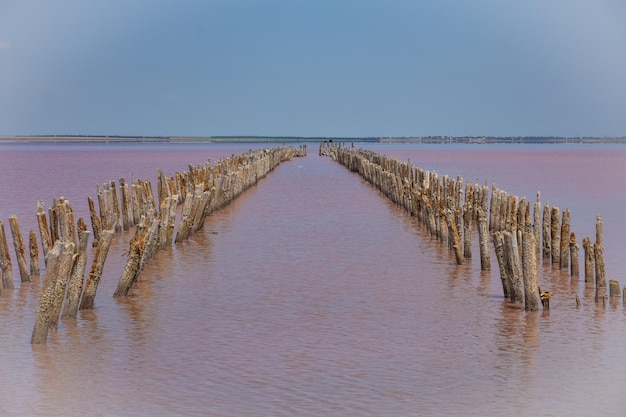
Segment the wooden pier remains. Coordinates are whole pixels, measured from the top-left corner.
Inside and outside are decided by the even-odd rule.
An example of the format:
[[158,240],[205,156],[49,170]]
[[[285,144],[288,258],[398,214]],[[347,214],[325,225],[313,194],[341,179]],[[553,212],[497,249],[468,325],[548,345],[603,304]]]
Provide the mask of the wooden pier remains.
[[[547,310],[552,293],[548,291],[539,292],[537,281],[537,258],[541,257],[558,269],[568,271],[574,280],[579,274],[579,249],[574,232],[570,230],[570,209],[562,211],[548,202],[541,209],[541,193],[537,193],[531,216],[531,204],[524,198],[520,199],[495,186],[464,184],[461,177],[453,178],[420,168],[371,151],[345,146],[341,143],[321,142],[319,150],[319,156],[328,156],[361,176],[391,200],[404,208],[421,223],[438,240],[446,244],[453,253],[456,263],[460,265],[471,257],[472,228],[478,228],[481,267],[483,271],[491,268],[489,260],[491,240],[497,260],[505,298],[514,303],[523,303],[527,311],[538,310],[539,300]],[[596,241],[593,245],[587,237],[583,239],[585,282],[595,281],[597,303],[605,299],[607,290],[604,266],[602,235],[602,218],[598,215]],[[619,295],[619,287],[614,287],[611,293],[614,298]]]
[[[126,296],[145,265],[166,247],[183,242],[201,229],[207,216],[225,206],[276,168],[279,164],[292,158],[306,155],[306,144],[297,148],[289,146],[262,149],[221,159],[216,162],[197,166],[189,165],[188,170],[167,177],[161,169],[157,170],[157,192],[155,195],[150,181],[138,179],[129,184],[121,177],[119,183],[108,181],[96,186],[97,208],[92,197],[87,197],[92,231],[88,231],[85,221],[80,217],[76,222],[70,201],[62,197],[54,200],[47,211],[42,200],[36,203],[36,214],[45,266],[45,275],[39,307],[31,338],[33,344],[46,343],[49,329],[56,329],[60,319],[76,319],[79,310],[94,308],[98,284],[102,278],[106,257],[117,233],[134,231],[125,266],[113,297]],[[32,229],[29,234],[28,257],[16,215],[9,218],[21,282],[29,282],[31,275],[39,274],[39,250],[35,233]],[[0,220],[0,296],[4,290],[13,288],[12,263],[3,223]],[[87,248],[90,235],[96,252],[90,254]],[[92,265],[85,282],[86,265],[91,255]],[[26,259],[31,259],[29,270]]]

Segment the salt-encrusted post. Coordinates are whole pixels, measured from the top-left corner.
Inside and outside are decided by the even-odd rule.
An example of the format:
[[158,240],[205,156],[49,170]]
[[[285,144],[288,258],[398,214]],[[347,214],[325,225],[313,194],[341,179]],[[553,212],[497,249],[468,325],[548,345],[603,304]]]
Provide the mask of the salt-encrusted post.
[[560,243],[560,269],[564,269],[567,270],[569,266],[570,242],[569,238],[570,236],[570,212],[567,208],[562,214],[561,234]]
[[85,284],[83,293],[79,309],[88,309],[93,308],[96,293],[102,273],[104,265],[109,249],[114,234],[114,230],[102,230],[101,238],[98,242],[95,255],[88,278]]
[[543,250],[542,252],[544,261],[550,261],[551,257],[552,250],[551,235],[551,226],[550,222],[551,218],[551,206],[549,202],[547,202],[543,210],[542,224],[543,244],[542,246]]
[[553,205],[551,213],[551,244],[552,248],[551,255],[551,260],[552,264],[560,265],[560,243],[561,235],[560,231],[561,227],[559,217],[560,211],[559,207]]
[[138,276],[141,262],[149,232],[149,225],[147,224],[147,220],[144,215],[141,219],[138,225],[133,238],[130,243],[127,262],[123,272],[119,279],[118,286],[114,294],[114,297],[118,297],[127,296],[128,292]]
[[20,230],[18,221],[17,216],[13,215],[9,217],[10,227],[12,233],[13,241],[21,279],[22,282],[26,282],[30,281],[29,269],[27,265],[25,253],[25,248],[22,236]]
[[10,255],[3,222],[0,220],[0,271],[2,275],[2,287],[5,289],[10,289],[14,288],[12,273],[12,267]]
[[132,226],[134,225],[133,220],[133,213],[132,204],[129,187],[124,178],[119,178],[121,198],[121,210],[122,222],[123,228],[125,232],[129,231]]
[[49,326],[53,329],[57,329],[63,301],[65,297],[65,292],[75,258],[75,246],[73,242],[61,241],[64,246],[64,250],[69,252],[67,257],[64,256],[62,262],[60,263],[53,294],[52,305],[50,311],[50,321]]
[[541,243],[540,245],[541,239],[541,195],[539,191],[537,193],[537,197],[536,201],[534,205],[533,214],[533,234],[534,234],[537,253],[539,254],[541,250]]
[[480,252],[481,266],[481,270],[490,270],[490,255],[489,240],[488,231],[487,216],[485,211],[482,207],[478,207],[477,212],[478,220],[479,242]]
[[30,276],[39,276],[40,272],[39,257],[39,252],[36,235],[35,231],[32,229],[30,229],[29,236],[29,246],[30,268]]
[[49,229],[47,222],[46,212],[45,207],[43,201],[39,201],[37,204],[36,214],[38,222],[39,231],[41,239],[44,258],[44,262],[47,266],[47,257],[48,251],[52,249],[53,245]]
[[85,269],[87,261],[87,247],[90,233],[87,230],[80,233],[79,244],[77,250],[75,260],[70,276],[66,296],[66,301],[63,309],[62,318],[67,318],[72,319],[76,318],[79,306],[80,298],[83,288],[85,273]]
[[524,296],[525,310],[530,311],[538,311],[539,293],[537,285],[537,273],[535,241],[533,233],[523,232],[522,249],[522,262],[524,286]]
[[447,222],[447,226],[453,242],[453,247],[455,254],[457,264],[460,265],[464,264],[463,250],[456,223],[452,211],[449,209],[444,209],[443,214],[445,217]]
[[101,235],[102,228],[100,219],[95,209],[95,205],[91,197],[88,197],[88,203],[93,234],[93,240],[92,245],[97,246],[100,239]]
[[[41,297],[31,339],[31,344],[41,344],[46,343],[53,312],[53,306],[56,286],[62,266],[72,262],[74,247],[73,243],[57,241],[48,254],[48,264],[46,271]],[[67,269],[63,266],[63,270]]]

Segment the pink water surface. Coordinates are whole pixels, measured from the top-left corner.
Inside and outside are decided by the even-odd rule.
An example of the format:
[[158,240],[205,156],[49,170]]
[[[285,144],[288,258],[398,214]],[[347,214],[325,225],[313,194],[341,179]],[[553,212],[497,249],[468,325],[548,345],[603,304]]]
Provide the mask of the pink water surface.
[[[221,416],[623,416],[626,405],[626,315],[621,303],[596,306],[591,289],[548,265],[540,265],[540,286],[555,292],[550,312],[527,313],[504,301],[494,257],[492,271],[481,271],[478,258],[458,267],[448,249],[429,236],[422,226],[357,176],[309,147],[309,156],[286,162],[226,208],[208,218],[201,233],[160,253],[147,266],[127,299],[112,299],[124,262],[130,234],[118,234],[109,255],[93,311],[82,312],[76,321],[62,321],[45,346],[31,346],[29,342],[41,287],[41,279],[21,285],[0,297],[0,350],[4,358],[0,382],[0,415],[128,416],[194,415]],[[514,195],[533,197],[539,189],[545,201],[572,210],[572,228],[581,237],[595,231],[595,213],[604,215],[607,274],[625,283],[621,213],[625,207],[623,185],[626,149],[619,146],[443,146],[367,144],[371,148],[443,174],[494,182]],[[86,196],[95,196],[95,184],[125,176],[155,180],[157,167],[173,173],[194,164],[247,150],[250,145],[187,144],[130,144],[86,145],[0,145],[0,221],[15,213],[24,227],[34,227],[35,201],[66,196],[78,213],[86,213]]]

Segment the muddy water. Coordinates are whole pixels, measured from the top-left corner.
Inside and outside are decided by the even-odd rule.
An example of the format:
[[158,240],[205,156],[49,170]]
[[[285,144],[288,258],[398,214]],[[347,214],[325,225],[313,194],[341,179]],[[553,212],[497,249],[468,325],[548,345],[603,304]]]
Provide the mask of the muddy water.
[[[593,301],[592,290],[547,265],[540,265],[540,284],[555,293],[550,313],[526,313],[504,302],[497,270],[481,273],[478,259],[458,267],[449,250],[431,239],[421,226],[354,174],[310,149],[308,157],[287,162],[225,209],[208,218],[204,230],[188,241],[161,252],[144,270],[130,297],[121,301],[111,298],[123,266],[128,233],[117,237],[106,264],[94,311],[82,313],[76,322],[62,322],[46,346],[31,347],[29,343],[42,280],[17,287],[0,298],[0,350],[4,358],[0,382],[0,415],[150,416],[161,415],[250,416],[486,416],[494,415],[537,416],[591,415],[622,416],[626,405],[626,319],[622,303],[599,308]],[[74,174],[34,175],[27,168],[7,173],[7,149],[0,149],[2,177],[0,214],[5,222],[12,209],[25,225],[37,199],[49,200],[72,191],[74,211],[80,211],[97,183],[122,176],[155,179],[157,166],[169,172],[243,150],[235,145],[113,146],[98,149],[74,145],[44,152],[13,146],[12,163],[41,157],[31,168],[54,173],[72,161],[87,160],[91,171],[75,165]],[[440,173],[477,175],[477,164],[446,166],[457,150],[384,146],[378,149],[423,166],[430,163]],[[573,214],[598,208],[609,218],[623,208],[588,198],[570,207]],[[625,243],[607,232],[606,249]],[[607,274],[620,276],[614,267],[624,261],[607,261]],[[497,184],[515,195],[519,179],[510,179],[511,185]],[[503,171],[495,178],[479,175],[481,181],[508,181]],[[496,148],[481,148],[513,158],[521,157]],[[53,191],[50,178],[65,182]],[[557,205],[567,192],[549,198]],[[579,294],[582,305],[576,309],[573,294]],[[620,149],[610,149],[605,158],[612,158]],[[19,177],[20,186],[5,179]]]

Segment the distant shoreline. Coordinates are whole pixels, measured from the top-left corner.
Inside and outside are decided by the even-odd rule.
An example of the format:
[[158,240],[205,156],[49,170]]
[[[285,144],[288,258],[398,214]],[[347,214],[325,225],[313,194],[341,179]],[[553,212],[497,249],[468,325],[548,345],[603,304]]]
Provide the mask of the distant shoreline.
[[43,135],[39,136],[0,136],[0,143],[38,142],[43,143],[76,143],[85,142],[108,143],[124,143],[128,142],[147,143],[192,143],[196,142],[217,143],[282,143],[305,142],[322,142],[326,141],[341,142],[405,143],[473,143],[477,144],[486,143],[626,143],[626,137],[607,138],[591,137],[462,137],[433,136],[423,137],[291,137],[249,136],[222,136],[200,137],[166,136],[102,136]]

